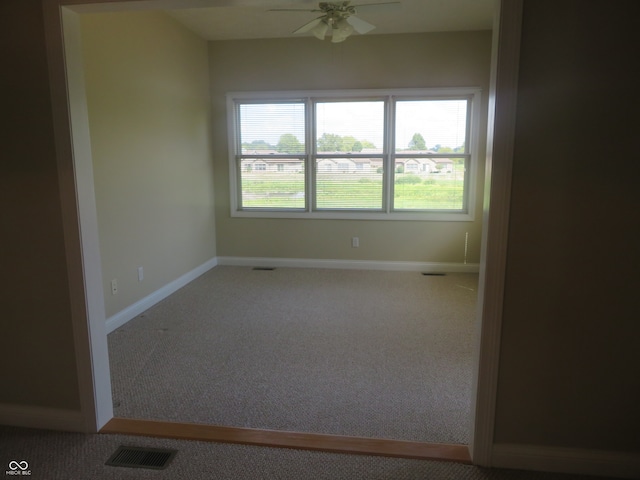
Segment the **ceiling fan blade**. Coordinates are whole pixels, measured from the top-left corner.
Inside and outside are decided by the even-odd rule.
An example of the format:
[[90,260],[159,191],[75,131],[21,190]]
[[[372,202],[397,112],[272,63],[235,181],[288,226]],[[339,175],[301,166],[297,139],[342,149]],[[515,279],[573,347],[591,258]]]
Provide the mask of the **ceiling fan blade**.
[[322,10],[318,9],[281,9],[275,8],[273,9],[269,9],[266,11],[271,12],[313,12],[322,12]]
[[375,26],[351,14],[346,20],[359,34],[364,34],[376,28]]
[[305,33],[311,30],[319,24],[326,17],[322,16],[321,16],[305,24],[293,32],[295,34],[301,33]]
[[359,10],[360,9],[365,8],[367,12],[384,12],[397,11],[401,9],[401,2],[397,1],[395,2],[382,2],[376,3],[356,4],[352,6]]

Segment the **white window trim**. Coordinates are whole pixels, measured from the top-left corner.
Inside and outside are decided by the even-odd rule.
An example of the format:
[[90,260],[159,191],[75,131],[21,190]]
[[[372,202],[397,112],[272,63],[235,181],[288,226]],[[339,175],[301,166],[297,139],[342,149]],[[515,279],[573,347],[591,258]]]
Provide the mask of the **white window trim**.
[[[357,220],[400,220],[439,221],[474,221],[476,212],[477,180],[480,157],[479,149],[481,118],[481,89],[477,87],[455,87],[449,88],[399,89],[380,89],[287,91],[265,92],[228,92],[227,98],[228,145],[229,159],[230,217],[249,218],[332,219]],[[467,193],[467,212],[427,211],[388,212],[355,210],[332,210],[314,211],[311,207],[312,200],[308,199],[305,210],[267,209],[239,209],[238,199],[240,178],[237,171],[235,147],[238,128],[235,107],[235,101],[254,101],[305,100],[309,98],[344,99],[365,99],[378,97],[421,98],[470,97],[469,155],[470,159]],[[307,183],[311,181],[311,168],[306,168]],[[310,125],[311,112],[307,112],[306,123]],[[387,135],[393,136],[393,132],[385,126]],[[307,127],[307,137],[311,137],[311,129]],[[306,138],[307,142],[316,141],[311,138]]]

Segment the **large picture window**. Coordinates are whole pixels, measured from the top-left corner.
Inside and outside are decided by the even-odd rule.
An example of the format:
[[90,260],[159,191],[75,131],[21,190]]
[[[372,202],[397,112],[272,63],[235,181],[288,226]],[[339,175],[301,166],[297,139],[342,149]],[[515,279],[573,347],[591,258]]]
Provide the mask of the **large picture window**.
[[272,93],[233,93],[228,95],[232,216],[264,217],[469,220],[473,218],[475,174],[478,160],[477,145],[479,89],[474,89],[418,90]]

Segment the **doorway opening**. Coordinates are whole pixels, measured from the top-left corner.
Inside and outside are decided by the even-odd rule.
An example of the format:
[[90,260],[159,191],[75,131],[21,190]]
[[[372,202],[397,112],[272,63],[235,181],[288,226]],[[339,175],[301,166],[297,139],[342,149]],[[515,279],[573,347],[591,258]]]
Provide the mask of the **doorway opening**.
[[[86,121],[86,112],[78,114],[74,107],[82,106],[83,87],[81,82],[82,75],[73,64],[74,55],[69,53],[74,47],[67,45],[66,65],[68,77],[67,83],[60,82],[60,71],[55,77],[59,83],[53,90],[60,87],[64,83],[64,90],[68,92],[71,109],[71,121],[74,133],[73,140],[73,148],[75,152],[75,178],[82,180],[77,182],[78,210],[83,237],[82,242],[84,283],[83,287],[87,294],[89,324],[83,327],[74,322],[74,328],[88,330],[89,348],[77,354],[94,360],[80,376],[83,384],[84,404],[93,403],[93,407],[82,407],[85,412],[92,411],[96,420],[96,429],[100,428],[108,422],[112,416],[111,394],[107,369],[100,365],[101,361],[107,358],[104,322],[104,301],[102,293],[99,252],[97,248],[97,231],[95,217],[95,205],[92,200],[92,186],[86,183],[91,177],[91,166],[81,165],[82,161],[91,158]],[[478,418],[474,412],[485,409],[492,410],[492,388],[490,384],[487,392],[481,392],[482,381],[474,384],[476,391],[476,408],[473,412],[475,428],[471,448],[475,463],[482,464],[483,448],[485,456],[490,444],[490,411],[486,419]],[[502,248],[500,241],[487,250],[488,240],[485,227],[483,254],[481,269],[481,294],[484,294],[484,299],[479,308],[482,318],[486,319],[488,308],[499,310],[496,299],[501,297],[500,265],[488,267],[487,258],[495,247]],[[494,376],[497,365],[497,356],[482,367],[482,351],[478,355],[480,364],[477,370],[489,372],[489,377]],[[75,12],[62,8],[65,29],[73,30]],[[499,338],[499,330],[494,323],[492,328],[497,331],[490,339],[493,353],[497,352],[497,342]],[[58,99],[53,111],[60,115],[70,115]],[[479,350],[486,350],[486,332],[477,342]],[[495,268],[493,280],[495,285],[487,284],[486,279],[491,268]],[[59,15],[50,9],[47,13],[49,20]],[[499,188],[504,191],[508,181],[502,178]],[[62,50],[62,34],[58,31],[59,41],[58,47]],[[506,238],[503,231],[498,238],[505,242]],[[68,132],[61,130],[60,135],[65,135],[68,142]],[[492,130],[494,118],[490,118],[490,130]],[[478,402],[485,405],[478,410]],[[72,37],[72,32],[70,37],[65,34],[65,41]],[[51,27],[55,33],[55,21]],[[484,321],[481,329],[486,329]],[[86,134],[86,138],[82,138],[82,133]],[[492,209],[497,205],[494,201]],[[508,187],[506,197],[508,201]],[[479,436],[486,436],[484,440]]]

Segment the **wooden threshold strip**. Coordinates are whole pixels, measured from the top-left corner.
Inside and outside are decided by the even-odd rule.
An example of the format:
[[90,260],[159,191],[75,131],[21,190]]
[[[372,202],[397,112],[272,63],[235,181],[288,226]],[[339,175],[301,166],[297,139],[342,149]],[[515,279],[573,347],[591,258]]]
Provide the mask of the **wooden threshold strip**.
[[191,440],[255,445],[260,446],[315,450],[338,453],[373,455],[416,459],[450,461],[469,464],[471,460],[468,447],[464,445],[438,444],[408,441],[323,434],[294,432],[173,422],[133,419],[113,418],[101,429],[99,433],[136,435]]

